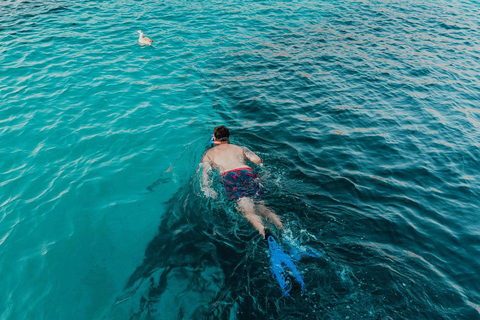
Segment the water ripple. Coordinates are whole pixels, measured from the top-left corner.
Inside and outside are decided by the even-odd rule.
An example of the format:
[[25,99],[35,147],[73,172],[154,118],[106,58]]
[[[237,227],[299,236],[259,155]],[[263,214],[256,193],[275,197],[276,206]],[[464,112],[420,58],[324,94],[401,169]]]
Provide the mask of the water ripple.
[[[349,1],[256,2],[212,1],[137,2],[128,0],[97,3],[8,1],[0,9],[0,150],[3,158],[0,167],[0,274],[2,319],[59,318],[131,318],[164,317],[271,318],[293,319],[306,316],[332,318],[475,319],[479,313],[479,198],[478,149],[480,85],[479,23],[480,10],[474,1],[389,1],[385,2]],[[268,269],[267,252],[248,225],[225,200],[206,202],[198,189],[197,167],[213,127],[223,122],[232,129],[232,142],[246,145],[263,157],[267,167],[258,169],[265,178],[266,200],[284,220],[293,237],[326,253],[324,259],[300,262],[308,290],[304,295],[284,300]],[[136,32],[140,28],[156,41],[149,47],[138,46]]]

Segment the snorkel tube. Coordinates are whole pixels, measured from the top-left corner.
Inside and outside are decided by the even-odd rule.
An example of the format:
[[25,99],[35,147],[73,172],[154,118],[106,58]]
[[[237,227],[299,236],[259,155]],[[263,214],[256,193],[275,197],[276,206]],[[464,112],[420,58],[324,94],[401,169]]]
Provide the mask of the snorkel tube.
[[219,141],[215,141],[214,134],[211,134],[211,138],[210,141],[211,147],[216,146],[214,145],[219,145],[220,143]]
[[220,142],[228,141],[228,138],[226,137],[220,138],[220,140],[215,140],[214,134],[211,134],[211,136],[210,143],[212,147],[216,145],[220,145],[222,143]]

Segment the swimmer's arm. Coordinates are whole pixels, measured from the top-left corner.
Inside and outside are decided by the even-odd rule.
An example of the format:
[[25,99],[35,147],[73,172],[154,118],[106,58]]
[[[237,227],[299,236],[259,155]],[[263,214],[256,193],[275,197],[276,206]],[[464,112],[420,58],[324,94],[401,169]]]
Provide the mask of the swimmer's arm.
[[246,147],[243,147],[244,154],[247,159],[256,164],[261,165],[262,165],[262,161],[260,157]]
[[217,194],[216,193],[211,187],[211,181],[210,176],[213,170],[212,169],[212,162],[208,156],[208,154],[207,154],[202,158],[202,162],[201,165],[203,169],[202,172],[202,184],[201,189],[204,193],[206,197],[210,197],[215,198]]

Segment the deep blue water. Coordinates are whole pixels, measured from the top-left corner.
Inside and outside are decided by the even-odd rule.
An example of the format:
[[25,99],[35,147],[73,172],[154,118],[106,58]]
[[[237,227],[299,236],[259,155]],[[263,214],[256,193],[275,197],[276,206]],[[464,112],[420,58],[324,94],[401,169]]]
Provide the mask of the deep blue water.
[[[326,1],[33,1],[0,1],[0,319],[480,319],[480,142],[480,4],[476,1]],[[231,129],[233,143],[246,145],[264,159],[265,168],[254,167],[263,178],[266,202],[285,222],[285,238],[324,253],[321,259],[306,258],[298,263],[308,290],[285,298],[270,271],[267,246],[224,195],[213,201],[202,196],[197,169],[213,128],[223,123]],[[155,41],[151,47],[141,47],[136,40],[139,29]]]

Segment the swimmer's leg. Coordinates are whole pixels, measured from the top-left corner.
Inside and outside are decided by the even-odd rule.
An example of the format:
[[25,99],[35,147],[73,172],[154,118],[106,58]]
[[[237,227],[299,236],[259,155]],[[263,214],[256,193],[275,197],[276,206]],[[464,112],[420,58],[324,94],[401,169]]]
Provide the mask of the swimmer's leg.
[[265,237],[265,228],[262,219],[259,215],[256,214],[255,210],[255,206],[252,199],[247,197],[241,197],[237,202],[238,208],[242,213],[247,220],[256,228],[263,237]]
[[263,201],[256,203],[256,207],[261,214],[267,219],[271,221],[281,230],[283,229],[283,225],[280,218],[270,209],[264,205]]

